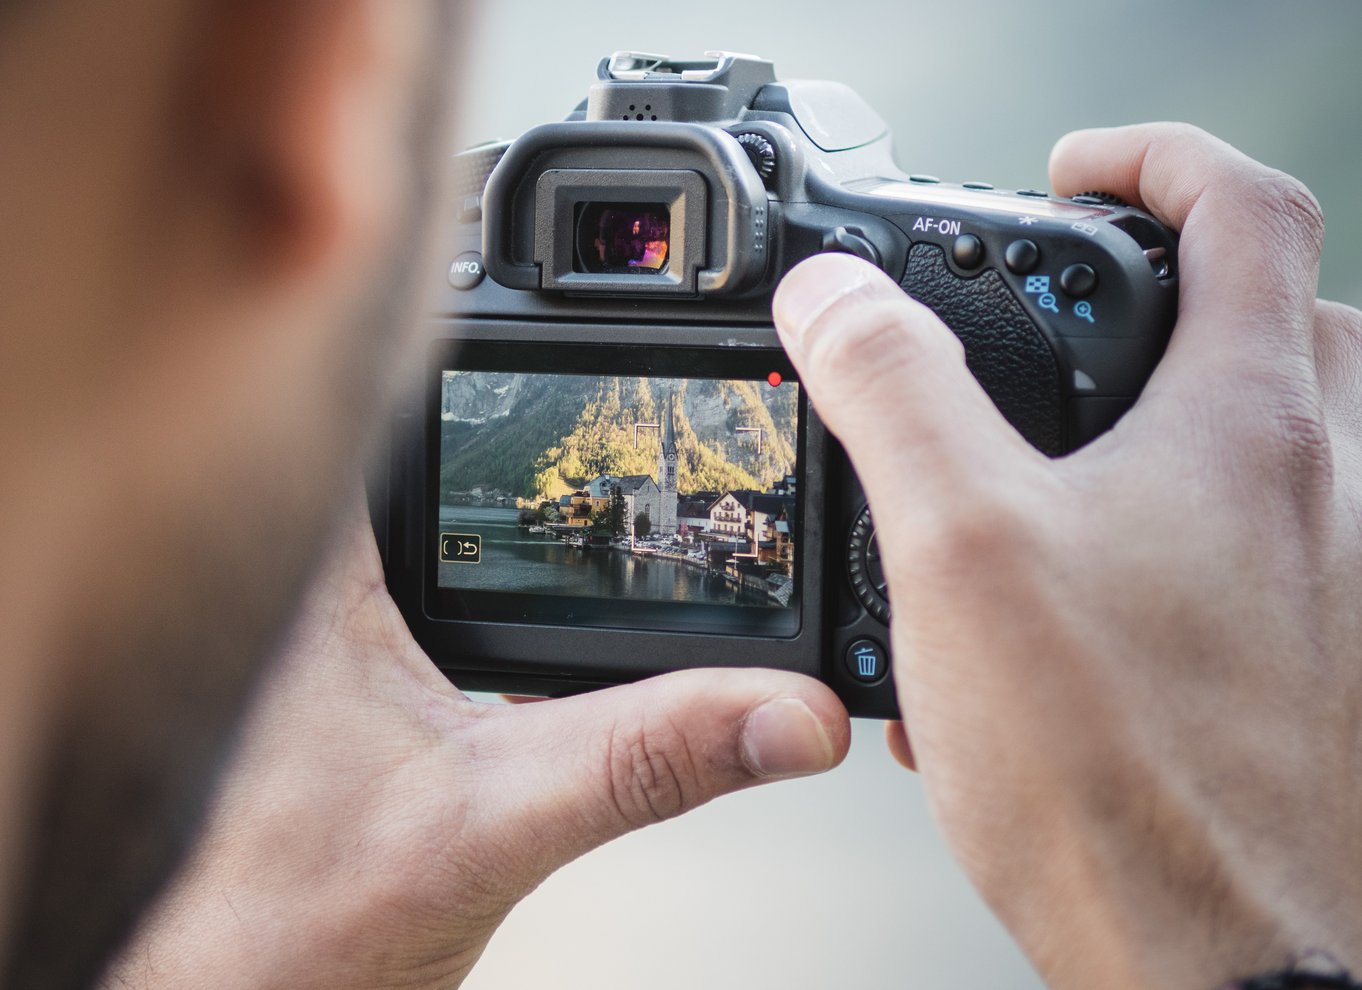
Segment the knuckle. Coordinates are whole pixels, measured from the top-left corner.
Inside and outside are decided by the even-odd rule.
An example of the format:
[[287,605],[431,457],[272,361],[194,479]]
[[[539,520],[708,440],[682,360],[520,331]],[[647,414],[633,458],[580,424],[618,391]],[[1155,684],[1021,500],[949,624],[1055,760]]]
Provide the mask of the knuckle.
[[1322,398],[1317,388],[1279,387],[1265,390],[1265,397],[1255,400],[1256,407],[1246,415],[1234,415],[1256,473],[1263,477],[1281,479],[1298,500],[1305,500],[1332,488],[1334,476],[1334,451]]
[[1141,195],[1150,208],[1155,208],[1175,221],[1174,226],[1180,227],[1204,188],[1205,163],[1215,160],[1218,140],[1193,124],[1170,121],[1166,123],[1148,125],[1148,134],[1139,166]]
[[1322,366],[1335,361],[1351,361],[1362,358],[1362,311],[1339,303],[1318,301],[1315,328],[1315,347],[1318,360]]
[[1215,137],[1202,128],[1184,121],[1165,121],[1148,125],[1150,132],[1150,144],[1158,144],[1181,153],[1198,151],[1215,143]]
[[1179,121],[1162,121],[1132,126],[1133,132],[1138,135],[1144,149],[1141,166],[1163,167],[1165,163],[1173,163],[1185,161],[1201,155],[1206,147],[1214,142],[1214,138],[1202,129],[1190,123]]
[[[1362,313],[1349,307],[1330,303],[1321,303],[1315,329],[1315,358],[1327,416],[1333,427],[1333,436],[1345,456],[1351,453],[1350,463],[1358,466],[1362,447],[1362,403],[1357,400],[1362,394]],[[1362,477],[1354,470],[1353,476]]]
[[669,723],[651,724],[646,721],[630,728],[616,727],[611,733],[606,755],[611,804],[622,821],[632,828],[640,828],[675,817],[694,805],[698,779],[695,763],[690,753],[684,733]]
[[1279,400],[1272,411],[1273,433],[1277,448],[1281,453],[1297,491],[1302,494],[1331,487],[1333,479],[1333,450],[1322,404],[1317,398],[1297,396],[1289,399]]
[[1165,130],[1169,137],[1179,140],[1194,141],[1205,143],[1214,140],[1213,136],[1203,128],[1186,121],[1173,121],[1154,125]]
[[1304,183],[1290,175],[1276,170],[1268,170],[1251,181],[1247,195],[1248,206],[1278,231],[1304,245],[1316,258],[1322,250],[1325,228],[1323,211],[1317,199]]

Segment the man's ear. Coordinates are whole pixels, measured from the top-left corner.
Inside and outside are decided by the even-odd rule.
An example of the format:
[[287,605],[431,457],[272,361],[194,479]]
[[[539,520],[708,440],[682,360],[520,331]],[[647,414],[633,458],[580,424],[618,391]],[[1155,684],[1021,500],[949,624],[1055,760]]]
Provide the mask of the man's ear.
[[256,277],[287,280],[320,266],[364,259],[336,257],[356,251],[365,256],[380,243],[392,224],[410,163],[410,86],[426,54],[432,4],[415,0],[217,0],[202,7],[196,57],[185,66],[181,126],[200,236],[206,235],[215,266],[238,259]]

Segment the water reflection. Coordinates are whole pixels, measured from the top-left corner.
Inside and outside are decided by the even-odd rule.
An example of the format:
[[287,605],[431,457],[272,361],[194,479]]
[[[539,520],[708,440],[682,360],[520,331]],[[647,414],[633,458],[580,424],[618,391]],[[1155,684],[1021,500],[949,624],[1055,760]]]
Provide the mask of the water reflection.
[[602,548],[588,550],[572,547],[550,534],[535,534],[517,525],[518,509],[480,506],[440,506],[440,530],[481,535],[482,542],[481,564],[440,563],[439,584],[444,587],[572,597],[690,602],[779,608],[764,592],[731,586],[722,576],[682,561],[661,556],[644,556]]

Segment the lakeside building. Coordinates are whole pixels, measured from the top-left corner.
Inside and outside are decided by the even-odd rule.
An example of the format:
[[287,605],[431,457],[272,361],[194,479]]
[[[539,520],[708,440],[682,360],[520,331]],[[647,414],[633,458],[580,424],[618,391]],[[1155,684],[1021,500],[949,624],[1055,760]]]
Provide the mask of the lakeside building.
[[762,493],[752,497],[748,510],[745,535],[750,544],[756,547],[757,563],[780,565],[788,574],[792,568],[794,556],[794,525],[795,499],[793,495],[781,495]]
[[713,503],[710,510],[708,532],[731,538],[740,538],[746,533],[748,526],[748,516],[753,497],[762,494],[754,490],[739,489],[728,491]]
[[574,528],[587,528],[591,526],[591,514],[609,500],[603,500],[592,497],[589,491],[581,490],[559,497],[558,510],[561,517],[561,524]]
[[626,503],[626,525],[632,527],[634,518],[640,514],[647,515],[652,524],[662,516],[662,494],[651,476],[647,475],[616,476],[610,475],[601,475],[589,482],[585,489],[586,493],[597,503],[596,508],[607,508],[612,491],[618,487]]
[[721,497],[721,493],[716,491],[701,491],[679,497],[677,513],[678,532],[684,529],[688,535],[697,535],[710,532],[711,526],[711,510],[714,504]]
[[749,549],[737,555],[752,564],[772,564],[788,571],[794,560],[794,522],[796,499],[793,494],[754,491],[745,489],[728,491],[711,507],[709,532],[712,536],[745,543]]
[[756,531],[765,532],[767,524],[782,519],[788,520],[792,517],[796,500],[793,493],[777,492],[761,492],[747,489],[729,490],[712,504],[710,515],[710,532],[725,536],[752,539],[755,525]]

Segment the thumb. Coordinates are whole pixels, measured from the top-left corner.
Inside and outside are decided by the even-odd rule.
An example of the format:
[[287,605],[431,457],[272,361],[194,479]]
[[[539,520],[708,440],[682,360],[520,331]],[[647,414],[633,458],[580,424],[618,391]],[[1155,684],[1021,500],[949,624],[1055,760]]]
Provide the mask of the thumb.
[[1011,466],[1006,462],[1040,458],[1005,420],[967,369],[961,342],[929,309],[912,299],[880,269],[845,253],[816,255],[794,268],[781,283],[773,302],[774,320],[784,345],[822,420],[844,444],[873,505],[902,503],[907,483],[917,506],[949,505],[965,489],[983,484]]
[[826,685],[802,675],[764,669],[682,671],[634,684],[533,705],[497,706],[479,727],[478,749],[497,756],[483,765],[496,768],[495,778],[477,782],[477,819],[496,829],[502,841],[494,843],[523,882],[532,886],[563,864],[619,835],[687,812],[720,795],[764,782],[827,771],[842,761],[849,747],[849,720],[842,705]]

